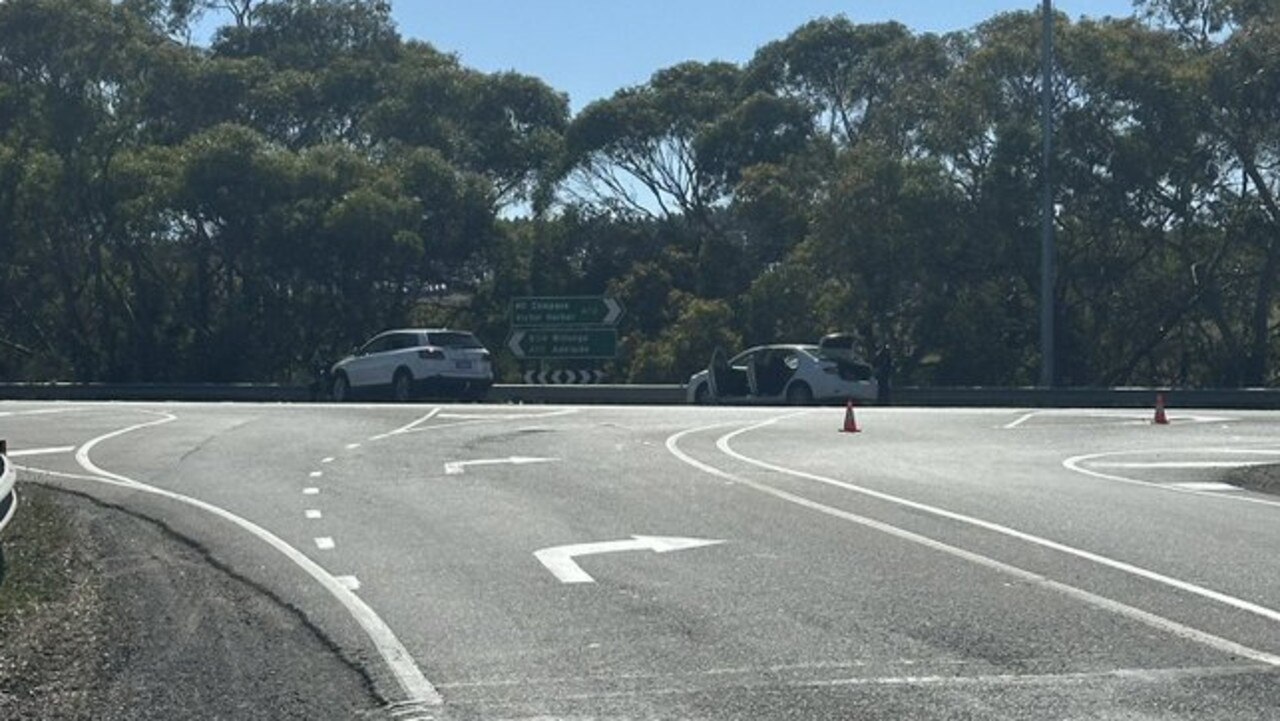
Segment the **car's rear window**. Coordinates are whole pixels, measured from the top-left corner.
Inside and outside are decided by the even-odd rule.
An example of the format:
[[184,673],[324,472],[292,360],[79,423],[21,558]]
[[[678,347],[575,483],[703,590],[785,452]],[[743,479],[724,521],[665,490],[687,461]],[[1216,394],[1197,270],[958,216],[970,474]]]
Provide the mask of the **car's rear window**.
[[442,332],[438,333],[430,333],[428,337],[429,344],[433,346],[445,348],[484,348],[483,344],[471,333],[455,332]]

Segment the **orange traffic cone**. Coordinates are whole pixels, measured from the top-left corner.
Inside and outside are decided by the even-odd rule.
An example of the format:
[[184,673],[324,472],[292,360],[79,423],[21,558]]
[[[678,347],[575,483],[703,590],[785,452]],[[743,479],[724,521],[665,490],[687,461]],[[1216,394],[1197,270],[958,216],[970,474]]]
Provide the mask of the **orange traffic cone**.
[[847,401],[845,418],[843,426],[839,431],[847,433],[857,433],[861,430],[858,426],[854,412],[854,403],[851,399]]
[[1153,423],[1155,424],[1164,425],[1169,424],[1169,420],[1166,414],[1164,398],[1164,393],[1157,393],[1156,399],[1155,412]]

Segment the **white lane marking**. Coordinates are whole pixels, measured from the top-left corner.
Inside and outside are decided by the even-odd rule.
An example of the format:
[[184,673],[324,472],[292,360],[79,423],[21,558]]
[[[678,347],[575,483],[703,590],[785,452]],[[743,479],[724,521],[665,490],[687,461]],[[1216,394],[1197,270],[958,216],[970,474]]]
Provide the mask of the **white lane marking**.
[[[743,477],[737,476],[692,458],[679,449],[678,442],[683,436],[717,427],[710,426],[687,430],[669,437],[666,443],[668,450],[680,460],[711,475],[736,482],[793,504],[866,527],[973,563],[1077,600],[1090,606],[1122,616],[1187,640],[1193,641],[1228,654],[1245,657],[1271,666],[1280,666],[1280,656],[1257,650],[1090,592],[961,548],[944,543],[889,524],[855,514]],[[770,421],[742,429],[719,440],[718,445],[727,438],[775,422]]]
[[[771,471],[839,488],[983,529],[1057,551],[1218,602],[1280,623],[1280,611],[1134,565],[1018,530],[1003,525],[833,479],[776,465],[748,457],[733,450],[728,442],[737,436],[777,423],[781,417],[743,428],[718,439],[717,446],[726,454],[745,463]],[[1235,498],[1231,496],[1214,496],[1226,498]]]
[[353,575],[346,575],[344,576],[338,576],[334,578],[350,591],[356,591],[361,588],[361,584],[357,577]]
[[63,446],[61,447],[54,447],[12,450],[8,451],[7,456],[12,458],[42,455],[49,455],[73,452],[77,448],[74,446]]
[[[1166,491],[1196,495],[1225,500],[1229,502],[1241,502],[1276,507],[1280,507],[1280,501],[1271,500],[1243,495],[1226,495],[1181,487],[1175,484],[1155,482],[1106,473],[1088,468],[1086,464],[1092,465],[1096,459],[1139,453],[1195,453],[1248,454],[1280,456],[1280,450],[1259,449],[1207,448],[1171,448],[1136,451],[1107,452],[1081,455],[1065,459],[1061,464],[1068,470],[1096,478]],[[1269,443],[1274,443],[1274,439],[1269,439]]]
[[312,520],[317,520],[322,518],[322,512],[317,509],[308,509],[304,511],[305,518]]
[[345,446],[346,450],[353,450],[357,449],[361,447],[361,443],[350,443]]
[[539,463],[557,462],[561,459],[553,458],[511,456],[513,457],[450,462],[443,464],[446,475],[456,475],[464,473],[467,467],[493,465],[525,465]]
[[581,409],[575,408],[570,408],[544,412],[530,413],[482,414],[470,413],[453,413],[443,412],[439,414],[438,418],[448,419],[489,420],[487,421],[540,419],[561,417],[578,413]]
[[1139,469],[1231,469],[1273,464],[1273,461],[1156,461],[1154,462],[1092,462],[1087,465],[1096,468]]
[[1173,485],[1190,490],[1220,492],[1239,492],[1244,490],[1243,488],[1226,483],[1214,482],[1183,482],[1173,484]]
[[335,548],[335,541],[330,537],[319,537],[314,538],[314,542],[319,550],[331,550]]
[[[137,491],[149,493],[187,504],[210,513],[236,525],[276,549],[319,583],[344,606],[369,637],[410,702],[434,706],[442,704],[443,700],[433,685],[427,680],[408,651],[378,614],[361,599],[334,579],[332,575],[294,547],[264,528],[213,504],[104,471],[93,464],[87,453],[97,444],[133,430],[176,420],[176,416],[165,413],[163,418],[110,433],[91,440],[78,450],[76,456],[82,468],[99,477],[90,480],[126,487]],[[145,413],[158,412],[136,409]]]
[[535,557],[562,583],[571,584],[596,582],[573,560],[577,556],[643,550],[650,550],[657,553],[665,553],[678,550],[684,550],[719,544],[725,541],[706,539],[634,535],[631,539],[605,542],[584,543],[545,548],[534,552]]
[[331,463],[336,459],[333,457],[326,457],[321,460],[322,465],[323,464],[327,464]]
[[315,487],[308,487],[303,489],[303,495],[317,495],[320,493],[320,489]]
[[[1042,409],[1029,412],[1012,422],[1000,427],[1004,429],[1015,429],[1032,419],[1040,417],[1075,418],[1116,421],[1119,425],[1145,425],[1151,423],[1152,417],[1150,413],[1141,414],[1121,411],[1111,412],[1086,411],[1070,409]],[[1181,413],[1175,416],[1171,412],[1169,416],[1170,422],[1214,423],[1228,423],[1238,421],[1238,418]]]
[[1033,411],[1025,414],[1009,424],[1002,426],[1003,429],[1014,429],[1041,413],[1038,411]]
[[[1121,668],[1112,670],[1034,674],[997,674],[966,676],[951,675],[821,678],[781,681],[770,678],[768,684],[795,688],[852,685],[1075,685],[1082,681],[1103,681],[1108,680],[1147,684],[1261,674],[1275,674],[1274,667],[1264,664],[1236,664],[1221,666],[1159,668]],[[604,677],[596,675],[575,677],[505,678],[441,683],[440,688],[448,690],[464,690],[536,685],[541,687],[593,683]],[[715,678],[738,676],[772,676],[782,672],[813,670],[864,668],[871,664],[860,661],[828,664],[792,664],[772,666],[713,669],[697,672],[696,676]],[[685,681],[691,674],[651,673],[612,674],[607,678],[634,681],[661,681],[676,677]],[[677,689],[640,687],[623,693],[634,695],[684,692],[696,694],[705,690],[702,684]],[[966,662],[930,661],[933,666],[966,665]],[[751,680],[733,679],[727,682],[740,686],[751,685]],[[915,661],[901,660],[896,664],[912,666]]]
[[0,417],[22,416],[41,415],[48,415],[81,411],[88,410],[84,408],[56,408],[54,409],[40,409],[20,411],[0,411]]
[[739,435],[774,424],[781,418],[759,423],[726,435],[716,442],[716,447],[727,455],[756,467],[847,490],[930,514],[991,531],[1056,551],[1120,571],[1210,599],[1273,621],[1280,621],[1280,611],[1198,585],[1108,557],[995,523],[896,496],[818,475],[790,469],[751,458],[733,450],[728,443]]
[[322,477],[323,473],[320,471],[313,471],[309,473],[309,477],[312,478],[317,478]]
[[368,441],[376,441],[384,439],[410,431],[421,424],[433,418],[443,410],[439,407],[434,407],[427,414],[401,427],[386,433],[370,437]]

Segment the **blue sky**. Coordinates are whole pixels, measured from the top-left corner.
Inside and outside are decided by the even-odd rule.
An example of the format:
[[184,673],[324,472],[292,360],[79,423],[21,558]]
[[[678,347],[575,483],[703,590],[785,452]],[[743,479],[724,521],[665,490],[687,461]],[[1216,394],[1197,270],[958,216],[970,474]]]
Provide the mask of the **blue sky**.
[[[392,13],[402,36],[427,41],[441,50],[456,53],[465,65],[485,71],[513,70],[542,78],[556,89],[568,93],[575,111],[594,99],[610,95],[619,88],[645,82],[655,71],[686,60],[745,62],[760,45],[783,37],[811,18],[844,14],[856,22],[898,21],[919,32],[943,32],[970,28],[1000,12],[1038,9],[1039,0],[392,0]],[[1071,17],[1124,17],[1133,14],[1133,0],[1054,0],[1054,7]],[[206,18],[196,36],[208,36],[219,18]]]
[[[485,71],[514,70],[540,77],[557,89],[568,93],[575,110],[622,87],[644,82],[654,71],[685,60],[745,61],[764,43],[783,37],[810,18],[844,14],[857,23],[896,20],[918,31],[941,32],[969,28],[1002,11],[1038,8],[1038,0],[712,0],[392,0],[393,15],[403,36],[424,40],[459,55],[464,64]],[[1055,7],[1072,18],[1132,15],[1132,0],[1055,0]]]

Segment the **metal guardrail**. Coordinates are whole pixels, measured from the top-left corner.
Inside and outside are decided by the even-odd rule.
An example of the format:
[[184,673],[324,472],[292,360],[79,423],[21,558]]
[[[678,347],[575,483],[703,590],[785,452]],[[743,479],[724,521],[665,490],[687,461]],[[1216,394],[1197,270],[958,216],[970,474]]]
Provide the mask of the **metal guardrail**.
[[[1164,392],[1168,408],[1280,409],[1280,388],[1222,389],[1092,388],[894,387],[892,405],[934,407],[1091,408],[1152,408],[1156,392]],[[245,402],[303,402],[314,399],[312,391],[307,387],[269,384],[84,384],[61,383],[0,383],[0,400]],[[545,385],[499,384],[492,387],[487,400],[498,403],[593,404],[635,405],[678,405],[686,402],[684,385]]]
[[17,495],[14,489],[16,481],[16,470],[11,461],[8,460],[4,441],[0,441],[0,532],[12,520],[17,508]]

